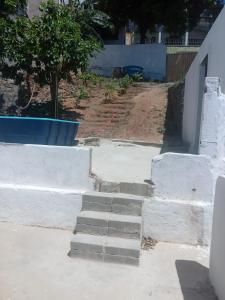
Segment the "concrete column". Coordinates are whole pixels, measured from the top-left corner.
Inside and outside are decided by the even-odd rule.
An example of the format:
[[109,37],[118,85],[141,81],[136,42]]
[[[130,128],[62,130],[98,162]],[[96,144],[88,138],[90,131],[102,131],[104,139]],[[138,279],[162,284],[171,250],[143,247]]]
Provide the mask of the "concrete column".
[[188,46],[189,44],[189,34],[188,30],[185,34],[185,46]]
[[161,26],[159,27],[158,28],[158,43],[161,44],[162,42],[162,38],[163,28],[165,27]]
[[206,77],[206,85],[207,91],[204,96],[203,100],[203,104],[201,122],[200,137],[199,154],[207,155],[214,159],[219,159],[224,157],[225,153],[224,149],[225,133],[225,95],[221,94],[220,87],[220,82],[219,78],[215,77]]
[[210,263],[210,267],[209,276],[212,284],[219,299],[225,299],[225,278],[224,274],[225,268],[225,234],[224,236],[225,220],[224,216],[225,214],[225,203],[224,199],[225,189],[225,176],[218,178],[216,189],[215,201],[213,221],[212,236],[211,246]]
[[162,43],[162,31],[159,31],[158,34],[158,42],[159,44]]

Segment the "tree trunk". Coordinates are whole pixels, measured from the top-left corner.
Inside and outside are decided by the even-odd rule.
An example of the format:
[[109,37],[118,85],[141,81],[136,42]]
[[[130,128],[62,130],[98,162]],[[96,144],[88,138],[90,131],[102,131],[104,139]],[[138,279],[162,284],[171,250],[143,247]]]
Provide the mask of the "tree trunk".
[[146,42],[146,33],[144,32],[140,32],[140,44],[145,44]]
[[58,82],[59,84],[58,78],[58,74],[56,73],[52,73],[51,75],[50,88],[52,104],[52,107],[54,107],[54,117],[57,119],[59,116],[58,95]]

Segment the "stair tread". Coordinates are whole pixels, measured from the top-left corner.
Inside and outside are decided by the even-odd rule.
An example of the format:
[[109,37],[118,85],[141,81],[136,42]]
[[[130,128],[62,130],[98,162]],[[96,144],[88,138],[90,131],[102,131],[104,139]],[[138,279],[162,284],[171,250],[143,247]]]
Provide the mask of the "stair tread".
[[90,245],[96,245],[108,247],[137,250],[139,251],[141,246],[141,241],[139,240],[127,239],[115,237],[105,236],[98,236],[86,234],[81,234],[79,233],[75,235],[74,236],[71,242],[71,246],[74,243],[80,243]]
[[102,192],[98,192],[92,191],[94,192],[87,192],[83,195],[94,196],[110,198],[125,199],[131,200],[142,201],[147,197],[141,196],[139,196],[130,194],[120,193],[110,193]]
[[78,217],[94,219],[105,220],[123,222],[132,223],[136,223],[141,224],[142,222],[142,217],[140,216],[122,215],[117,214],[109,212],[88,211],[81,211],[81,212]]

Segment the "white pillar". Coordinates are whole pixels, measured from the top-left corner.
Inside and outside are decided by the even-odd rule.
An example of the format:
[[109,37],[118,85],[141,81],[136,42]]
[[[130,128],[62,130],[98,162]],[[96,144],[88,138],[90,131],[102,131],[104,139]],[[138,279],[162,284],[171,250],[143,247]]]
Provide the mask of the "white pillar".
[[212,284],[219,299],[225,299],[225,278],[224,274],[225,266],[225,234],[224,236],[225,221],[224,217],[225,213],[225,203],[224,199],[225,189],[225,177],[223,176],[218,179],[216,187],[216,191],[215,200],[213,221],[212,236],[211,246],[210,263],[210,267],[209,276]]
[[214,159],[219,159],[224,157],[224,152],[225,130],[224,132],[225,124],[225,95],[221,94],[220,87],[220,82],[219,78],[215,77],[206,77],[206,85],[207,91],[204,96],[203,100],[203,104],[201,120],[200,141],[199,150],[199,154],[206,155]]
[[189,44],[189,34],[188,30],[185,34],[185,46],[188,46]]
[[162,31],[160,28],[160,31],[158,33],[158,42],[159,44],[162,43]]

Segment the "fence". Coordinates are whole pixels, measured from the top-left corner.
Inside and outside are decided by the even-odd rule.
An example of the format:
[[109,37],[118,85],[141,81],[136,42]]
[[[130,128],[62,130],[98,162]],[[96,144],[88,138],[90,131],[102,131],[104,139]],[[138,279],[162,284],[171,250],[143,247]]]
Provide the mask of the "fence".
[[175,39],[169,38],[167,38],[163,40],[163,43],[168,46],[190,46],[197,47],[201,46],[202,42],[203,44],[204,39],[188,39],[188,45],[185,45],[185,39],[183,38]]
[[174,81],[178,81],[184,79],[185,76],[197,53],[195,52],[181,52],[183,53],[171,54],[167,54],[167,62],[166,81],[169,82]]

